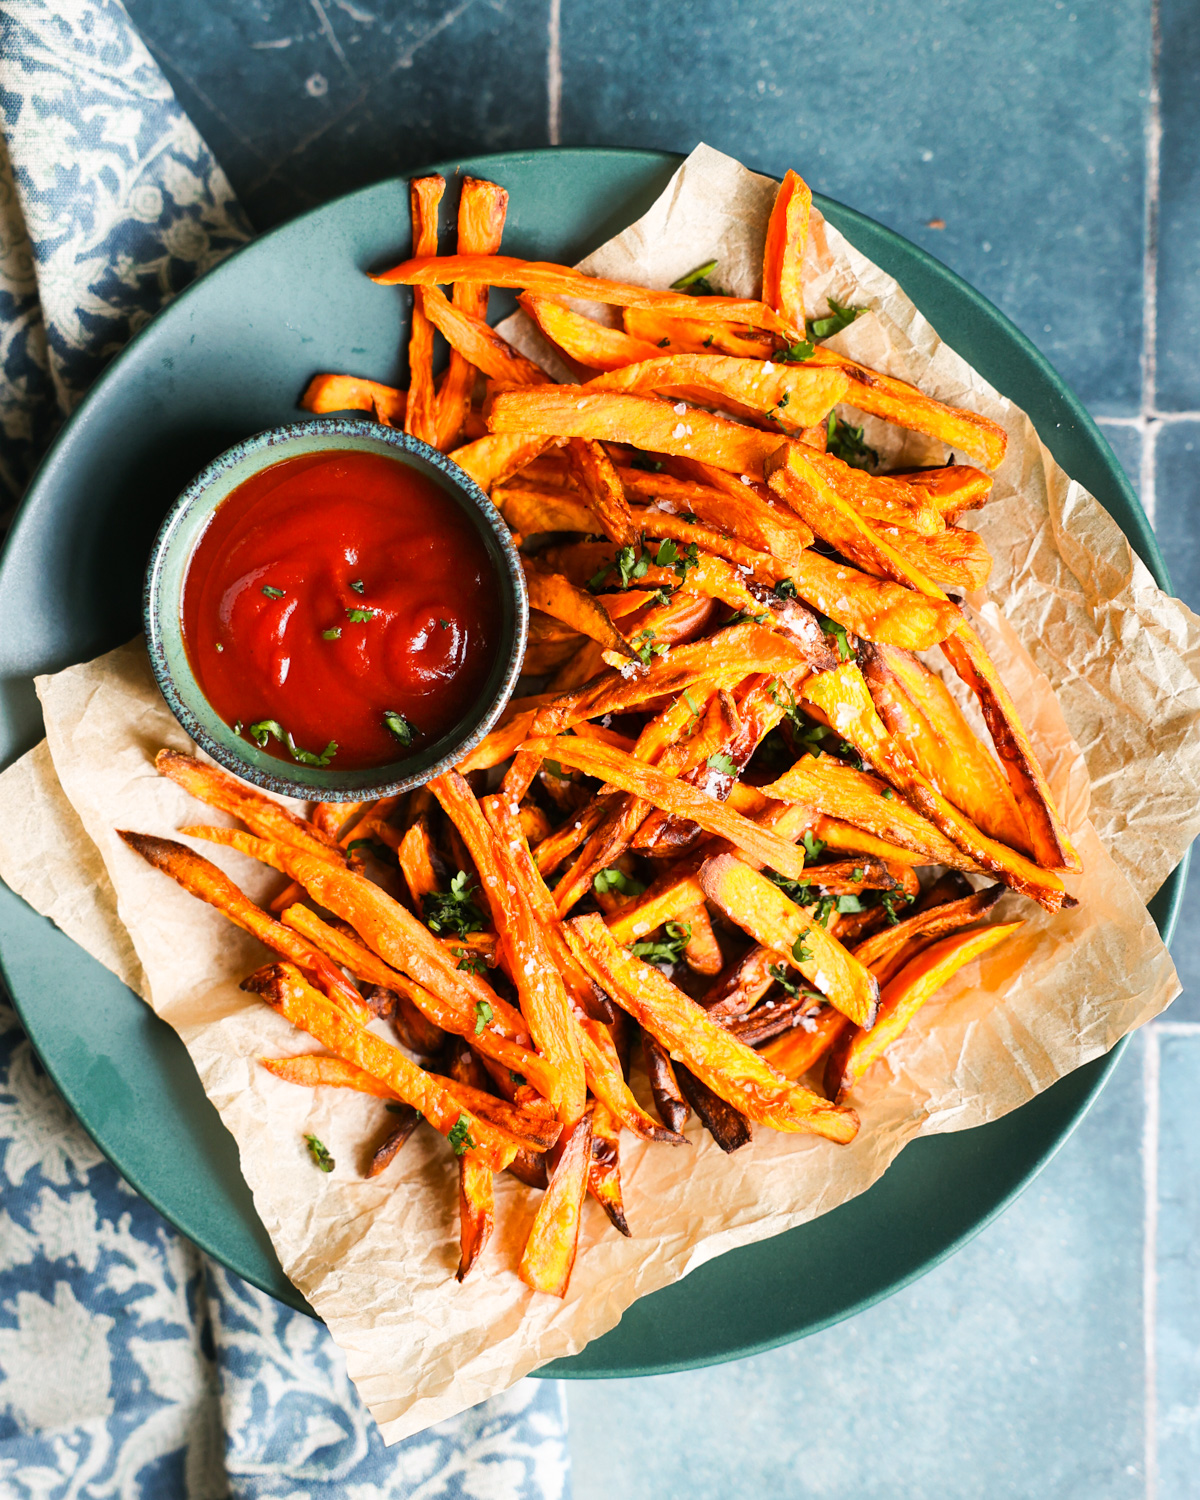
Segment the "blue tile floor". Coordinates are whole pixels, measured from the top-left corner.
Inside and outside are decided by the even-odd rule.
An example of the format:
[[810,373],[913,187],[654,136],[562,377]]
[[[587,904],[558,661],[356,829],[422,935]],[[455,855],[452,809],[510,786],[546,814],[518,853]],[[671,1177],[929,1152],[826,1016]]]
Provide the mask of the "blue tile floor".
[[[607,0],[310,0],[128,0],[130,10],[260,230],[357,185],[457,153],[563,144],[653,146],[685,151],[702,139],[766,171],[794,165],[815,185],[925,245],[1002,307],[1069,379],[1096,415],[1155,523],[1179,593],[1200,608],[1200,35],[1194,0],[872,0],[851,8],[804,0]],[[1200,922],[1200,877],[1188,895],[1174,949],[1186,992],[1165,1021],[1134,1041],[1091,1114],[1027,1194],[957,1257],[885,1304],[799,1345],[726,1367],[638,1382],[571,1384],[576,1500],[836,1495],[1185,1500],[1200,1493]]]

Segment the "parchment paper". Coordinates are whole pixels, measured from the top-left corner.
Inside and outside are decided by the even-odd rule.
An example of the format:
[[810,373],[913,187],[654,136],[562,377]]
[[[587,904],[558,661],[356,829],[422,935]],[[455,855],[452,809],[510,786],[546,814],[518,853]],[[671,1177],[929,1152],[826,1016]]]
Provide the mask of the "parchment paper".
[[[154,686],[141,642],[39,681],[48,741],[0,777],[0,876],[142,994],[183,1037],[207,1092],[238,1143],[242,1168],[283,1265],[346,1351],[350,1374],[390,1443],[473,1404],[612,1327],[630,1303],[719,1254],[814,1218],[866,1189],[915,1135],[972,1127],[1012,1110],[1161,1011],[1180,990],[1172,964],[1143,906],[1200,827],[1198,620],[1158,590],[1099,504],[1057,469],[1026,418],[944,346],[895,285],[816,216],[806,275],[809,309],[821,310],[826,292],[873,309],[839,337],[841,348],[944,399],[984,412],[1007,427],[1011,441],[992,502],[978,520],[997,561],[989,593],[973,600],[976,620],[1030,730],[1084,862],[1079,908],[1053,918],[1013,896],[999,910],[1028,919],[1018,935],[959,974],[855,1093],[864,1128],[850,1147],[758,1129],[751,1145],[729,1158],[692,1121],[687,1148],[648,1147],[624,1135],[621,1166],[633,1240],[615,1235],[597,1204],[587,1202],[576,1269],[565,1301],[529,1293],[514,1272],[537,1198],[504,1173],[496,1180],[497,1229],[480,1266],[463,1287],[457,1284],[456,1166],[433,1132],[418,1132],[381,1179],[362,1180],[362,1163],[390,1119],[381,1103],[342,1090],[303,1090],[270,1076],[256,1060],[316,1047],[236,985],[266,955],[257,945],[132,854],[113,833],[117,826],[170,835],[201,812],[180,788],[154,774],[152,754],[163,745],[191,748]],[[644,219],[584,263],[585,269],[661,286],[716,255],[719,281],[737,295],[754,295],[773,184],[701,146]],[[229,850],[203,848],[254,896],[267,897],[280,879]],[[328,1177],[314,1169],[302,1141],[316,1133],[338,1161]],[[894,454],[903,435],[873,423],[870,439]],[[903,438],[922,457],[938,446]]]

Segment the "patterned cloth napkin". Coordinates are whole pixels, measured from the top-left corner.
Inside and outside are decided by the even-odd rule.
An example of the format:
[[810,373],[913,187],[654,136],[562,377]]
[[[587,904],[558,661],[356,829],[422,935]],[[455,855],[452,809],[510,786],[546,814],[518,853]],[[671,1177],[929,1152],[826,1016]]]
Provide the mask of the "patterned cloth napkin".
[[[279,1497],[338,1500],[563,1500],[569,1491],[562,1388],[550,1381],[526,1381],[504,1395],[388,1450],[346,1376],[343,1358],[320,1323],[286,1308],[220,1268],[173,1230],[105,1161],[45,1077],[9,1003],[0,995],[0,1495],[18,1500]],[[110,357],[176,292],[250,236],[230,187],[116,0],[0,0],[0,508],[10,513],[51,437]]]

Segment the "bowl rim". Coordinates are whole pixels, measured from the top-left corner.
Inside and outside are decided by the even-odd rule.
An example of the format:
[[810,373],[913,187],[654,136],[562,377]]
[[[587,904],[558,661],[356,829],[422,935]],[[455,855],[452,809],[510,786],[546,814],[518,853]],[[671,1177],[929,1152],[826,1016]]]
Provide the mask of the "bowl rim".
[[[222,768],[272,794],[307,801],[360,801],[397,795],[447,772],[470,753],[494,726],[511,697],[520,675],[528,636],[529,606],[527,584],[510,530],[488,496],[475,480],[446,454],[410,434],[366,418],[320,416],[265,429],[235,443],[212,459],[185,487],[168,508],[151,545],[143,582],[143,625],[152,672],[169,709],[191,739]],[[316,436],[363,439],[376,448],[381,443],[396,450],[396,462],[415,456],[434,468],[449,487],[468,502],[465,507],[478,531],[490,530],[504,565],[496,568],[498,582],[510,590],[515,618],[509,658],[489,704],[467,735],[453,740],[433,764],[415,756],[413,773],[355,785],[339,785],[333,772],[329,784],[292,779],[285,761],[278,761],[279,771],[253,764],[216,739],[181,696],[165,648],[162,625],[164,569],[169,546],[185,516],[206,497],[231,466],[257,454],[263,457],[240,482],[287,457],[287,448],[298,439]],[[197,692],[208,701],[197,680]],[[359,776],[373,768],[360,768]]]

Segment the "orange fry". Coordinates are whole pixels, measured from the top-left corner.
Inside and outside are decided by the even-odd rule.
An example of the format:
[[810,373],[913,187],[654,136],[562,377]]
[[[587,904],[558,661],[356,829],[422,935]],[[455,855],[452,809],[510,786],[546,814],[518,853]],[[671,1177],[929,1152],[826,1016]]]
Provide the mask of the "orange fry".
[[282,1058],[259,1058],[260,1065],[282,1080],[299,1086],[310,1087],[327,1086],[345,1088],[391,1100],[397,1097],[393,1089],[370,1073],[338,1056],[319,1054],[301,1054]]
[[[619,546],[633,543],[635,536],[629,505],[615,467],[600,444],[575,438],[567,445],[566,453],[570,469],[600,530]],[[593,530],[594,526],[588,525],[582,529]]]
[[619,1142],[620,1126],[603,1103],[596,1101],[592,1111],[593,1130],[588,1182],[589,1190],[603,1208],[615,1228],[626,1237],[631,1236],[623,1206],[619,1162]]
[[762,283],[764,302],[778,311],[787,325],[798,330],[805,328],[805,319],[801,270],[808,232],[812,192],[798,174],[789,169],[780,186],[769,219],[764,247]]
[[879,1019],[871,1032],[855,1030],[844,1033],[828,1058],[825,1074],[825,1091],[840,1103],[872,1065],[903,1032],[924,1003],[965,964],[982,955],[1025,924],[1017,920],[947,937],[923,949],[888,983],[881,997]]
[[541,1201],[520,1262],[519,1273],[521,1280],[532,1289],[560,1297],[565,1297],[578,1246],[578,1238],[591,1161],[592,1115],[589,1108],[576,1123],[564,1145],[547,1189]]
[[611,328],[583,315],[554,299],[523,293],[517,299],[518,303],[537,324],[546,337],[572,359],[589,368],[608,371],[657,356],[659,351],[655,345],[633,337],[618,328]]
[[858,1129],[858,1117],[851,1111],[833,1109],[816,1095],[787,1081],[677,988],[658,969],[641,962],[617,944],[598,915],[571,918],[564,926],[573,949],[611,996],[634,1016],[646,1031],[720,1097],[750,1118],[785,1132],[813,1132],[843,1143],[852,1140]]
[[945,531],[946,523],[940,511],[926,496],[923,490],[885,476],[874,476],[854,467],[832,454],[810,450],[805,453],[807,463],[863,516],[884,526],[895,527],[924,536],[938,535]]
[[923,492],[930,504],[937,507],[947,525],[955,523],[963,514],[986,504],[993,486],[993,479],[981,470],[966,464],[956,464],[944,468],[917,470],[889,475],[894,482],[901,482]]
[[433,846],[426,821],[421,817],[408,828],[400,842],[397,852],[398,862],[416,910],[421,912],[424,898],[438,889],[438,880],[433,863]]
[[458,308],[435,286],[419,292],[425,317],[446,339],[450,346],[472,365],[503,387],[534,385],[546,382],[548,378],[542,369],[515,349],[482,318]]
[[[460,253],[495,254],[499,249],[506,215],[508,195],[505,189],[488,181],[468,177],[463,179],[458,208],[458,249]],[[466,422],[475,380],[475,367],[459,352],[452,349],[447,371],[438,395],[437,447],[445,452],[453,447]],[[452,297],[454,307],[481,320],[487,320],[488,290],[484,284],[464,282],[454,286]]]
[[[405,418],[405,432],[431,444],[437,441],[437,401],[433,373],[433,328],[425,313],[425,295],[419,290],[414,293],[411,315],[408,352],[409,374],[409,392]],[[411,180],[410,185],[413,248],[416,255],[436,255],[438,234],[438,206],[445,190],[445,180],[439,176]]]
[[702,401],[706,395],[729,399],[755,413],[776,420],[785,431],[793,432],[824,420],[832,408],[845,398],[850,382],[843,372],[832,366],[810,366],[744,359],[718,354],[661,354],[656,351],[655,357],[600,376],[590,382],[587,389],[638,392],[696,391]]
[[998,884],[967,896],[934,905],[872,935],[854,948],[855,957],[866,966],[872,966],[915,937],[934,938],[965,927],[987,915],[1003,895],[1004,887]]
[[461,1284],[481,1255],[494,1229],[494,1188],[492,1168],[469,1152],[459,1159],[460,1260],[456,1278]]
[[786,1077],[795,1080],[802,1078],[836,1043],[839,1037],[853,1028],[853,1023],[831,1006],[826,1006],[811,1019],[812,1030],[803,1025],[794,1027],[761,1047],[761,1054],[768,1063]]
[[453,450],[450,456],[485,492],[518,472],[542,453],[552,440],[539,435],[530,436],[524,433],[489,433]]
[[524,556],[522,562],[529,594],[530,606],[547,614],[630,660],[638,660],[636,652],[614,624],[603,606],[595,596],[576,586],[560,574],[546,571]]
[[408,399],[406,392],[360,377],[329,373],[314,375],[299,402],[300,408],[318,414],[355,410],[371,412],[381,424],[392,427],[403,427]]

